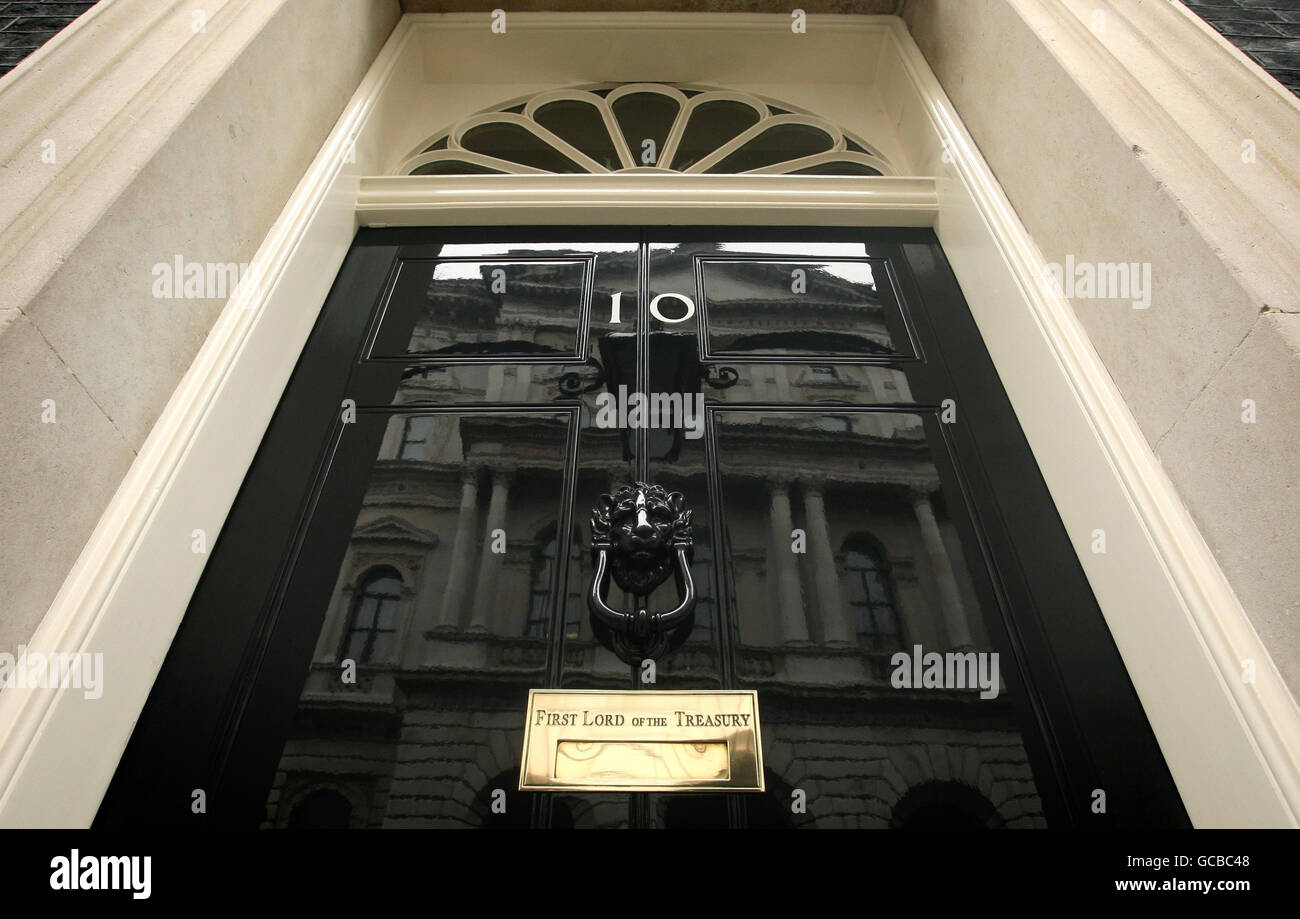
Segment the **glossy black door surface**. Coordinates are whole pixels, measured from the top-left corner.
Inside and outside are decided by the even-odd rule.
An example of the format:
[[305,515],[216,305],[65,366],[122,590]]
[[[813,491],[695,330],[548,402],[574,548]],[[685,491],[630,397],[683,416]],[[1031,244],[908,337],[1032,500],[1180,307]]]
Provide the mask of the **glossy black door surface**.
[[[945,258],[931,231],[708,230],[372,230],[359,233],[229,517],[100,812],[97,825],[320,827],[895,827],[1186,826],[1187,818],[1126,673]],[[541,687],[758,690],[768,789],[763,794],[527,794],[516,791],[527,690]],[[696,622],[684,644],[657,660],[650,686],[594,636],[583,598],[592,581],[590,513],[601,494],[638,480],[682,493],[694,513]],[[628,396],[639,392],[669,411],[629,423]],[[649,598],[655,609],[674,604],[671,581]],[[613,587],[611,606],[631,603]]]

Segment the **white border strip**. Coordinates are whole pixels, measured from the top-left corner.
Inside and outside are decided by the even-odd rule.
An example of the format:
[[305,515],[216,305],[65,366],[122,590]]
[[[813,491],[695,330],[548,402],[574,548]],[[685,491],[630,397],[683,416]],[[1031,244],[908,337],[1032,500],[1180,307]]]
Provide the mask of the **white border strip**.
[[[32,690],[0,693],[0,824],[7,826],[86,826],[92,820],[201,572],[203,557],[190,553],[190,530],[204,526],[215,540],[354,233],[359,208],[368,221],[384,206],[394,214],[425,212],[442,224],[581,219],[562,181],[605,177],[538,177],[536,195],[508,189],[488,204],[483,180],[521,177],[469,177],[459,184],[413,177],[364,179],[343,170],[348,151],[379,105],[413,34],[454,34],[468,19],[405,17],[393,33],[255,258],[253,272],[265,280],[232,298],[162,415],[30,644],[33,651],[104,652],[112,702],[87,702],[77,693]],[[948,139],[955,164],[937,184],[939,233],[1071,534],[1098,504],[1118,512],[1117,529],[1132,536],[1132,551],[1121,573],[1081,551],[1080,556],[1196,825],[1296,825],[1297,710],[1212,556],[1066,303],[1050,294],[1037,271],[1043,262],[899,19],[849,17],[838,21],[865,34],[884,30],[939,139]],[[862,202],[844,203],[839,191],[797,199],[790,189],[780,208],[742,207],[730,191],[683,197],[675,208],[647,199],[640,214],[606,189],[584,205],[605,221],[704,222],[861,222]],[[644,16],[583,18],[511,14],[511,29],[645,28],[710,30],[740,36],[784,17]],[[1243,656],[1261,661],[1259,684],[1245,689],[1234,677]],[[824,178],[755,176],[754,201],[781,182]],[[898,178],[849,180],[877,190]],[[622,176],[639,182],[680,177]],[[719,208],[718,193],[738,209]]]

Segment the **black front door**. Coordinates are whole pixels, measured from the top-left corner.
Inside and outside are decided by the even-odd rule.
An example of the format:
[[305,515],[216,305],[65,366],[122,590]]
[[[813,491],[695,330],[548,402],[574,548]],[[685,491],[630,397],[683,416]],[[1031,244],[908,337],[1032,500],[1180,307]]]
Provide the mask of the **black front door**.
[[[1187,818],[1133,689],[941,249],[931,231],[710,230],[366,230],[357,236],[224,528],[99,814],[98,825],[436,827],[997,827],[1186,825]],[[542,687],[639,689],[744,688],[759,691],[766,793],[519,793],[517,784],[527,690]],[[680,493],[693,513],[696,621],[682,644],[647,666],[622,662],[593,630],[585,599],[593,578],[590,517],[601,496],[636,481]],[[671,580],[646,601],[657,610],[676,602]],[[615,609],[634,602],[612,589]]]

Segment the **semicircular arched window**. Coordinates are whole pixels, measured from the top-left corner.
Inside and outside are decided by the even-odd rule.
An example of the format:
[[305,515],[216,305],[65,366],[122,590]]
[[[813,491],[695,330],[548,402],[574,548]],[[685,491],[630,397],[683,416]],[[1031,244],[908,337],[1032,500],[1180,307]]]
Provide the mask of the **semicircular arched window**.
[[866,143],[851,138],[825,119],[778,106],[748,94],[654,83],[638,83],[549,91],[468,118],[426,140],[397,170],[403,175],[619,173],[774,174],[860,176],[891,175],[889,163]]

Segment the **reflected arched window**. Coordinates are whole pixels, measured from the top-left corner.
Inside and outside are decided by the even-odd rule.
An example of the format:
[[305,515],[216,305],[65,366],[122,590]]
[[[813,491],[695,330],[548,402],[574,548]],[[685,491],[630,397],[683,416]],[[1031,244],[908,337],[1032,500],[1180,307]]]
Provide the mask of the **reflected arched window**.
[[294,807],[287,825],[291,829],[346,829],[350,828],[352,806],[345,796],[333,789],[321,789],[305,795]]
[[401,600],[402,578],[392,568],[381,568],[368,573],[354,601],[348,632],[344,644],[342,657],[361,663],[387,660],[391,654],[397,628],[399,604]]
[[[547,636],[550,614],[550,597],[554,581],[558,550],[555,525],[551,524],[538,534],[531,566],[529,604],[524,636],[542,638]],[[580,630],[583,593],[580,583],[574,583],[577,578],[571,578],[568,585],[565,612],[565,632],[567,638],[577,638]],[[582,550],[581,536],[575,527],[574,537],[569,555],[570,562],[581,559]],[[578,569],[571,566],[570,571],[576,573]]]
[[712,542],[710,534],[706,528],[696,525],[693,532],[694,544],[691,570],[697,593],[695,613],[695,623],[690,636],[691,641],[713,642],[716,617],[716,605],[713,593],[714,581]]
[[[498,774],[479,789],[471,806],[479,821],[477,825],[479,829],[527,829],[531,827],[533,810],[532,801],[535,793],[518,790],[519,766],[515,765]],[[552,825],[556,828],[571,828],[571,818],[566,826],[564,808],[555,807],[552,816]],[[504,791],[504,802],[500,800]]]
[[890,822],[891,829],[985,829],[1002,827],[1003,821],[990,801],[978,791],[957,781],[930,781],[912,788],[895,804]]
[[436,421],[435,416],[421,416],[416,415],[408,417],[405,421],[402,440],[398,458],[405,459],[420,460],[425,458],[427,441]]
[[902,639],[888,563],[884,551],[874,540],[862,535],[855,535],[846,540],[842,548],[847,587],[846,598],[849,605],[859,646],[871,650],[891,650],[901,646]]

